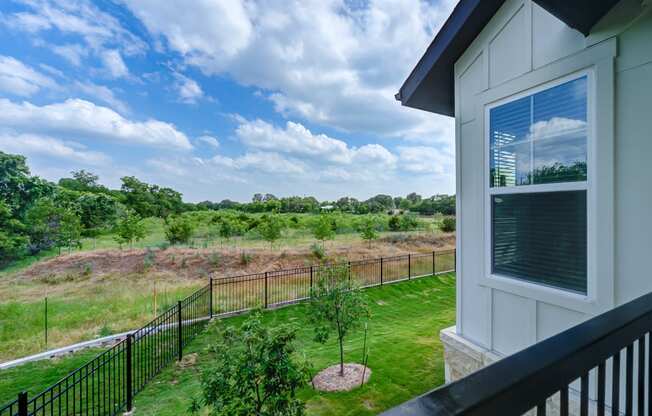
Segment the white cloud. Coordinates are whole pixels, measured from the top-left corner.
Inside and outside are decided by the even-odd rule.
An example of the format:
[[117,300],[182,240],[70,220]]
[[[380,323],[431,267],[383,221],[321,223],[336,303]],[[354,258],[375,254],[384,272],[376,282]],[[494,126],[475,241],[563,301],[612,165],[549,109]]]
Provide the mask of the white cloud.
[[245,146],[313,158],[327,162],[342,164],[350,164],[355,162],[368,163],[381,163],[386,167],[394,164],[395,158],[386,148],[377,144],[370,144],[359,147],[350,147],[345,141],[333,138],[323,134],[314,134],[300,123],[288,121],[285,128],[278,128],[267,122],[259,119],[252,121],[240,119],[241,123],[236,129],[236,136]]
[[89,96],[107,104],[119,112],[125,114],[129,112],[129,108],[127,104],[116,97],[112,90],[105,86],[96,84],[89,82],[81,82],[77,81],[75,85],[80,91]]
[[255,151],[253,152],[248,152],[241,156],[234,158],[217,155],[209,159],[209,163],[213,165],[238,170],[244,170],[251,169],[262,172],[277,174],[300,174],[306,172],[306,166],[302,161],[295,159],[289,159],[275,152],[263,152]]
[[449,139],[440,135],[450,133],[452,120],[400,107],[393,96],[454,5],[455,0],[448,0],[435,4],[421,0],[378,0],[366,2],[361,6],[344,0],[300,1],[232,1],[228,2],[198,1],[193,8],[185,8],[181,16],[178,11],[182,1],[132,0],[124,2],[143,22],[151,33],[166,40],[169,48],[182,55],[186,64],[194,65],[208,74],[227,74],[243,85],[254,85],[264,90],[278,112],[347,131],[360,131],[433,143]]
[[444,153],[438,148],[422,146],[401,146],[399,149],[399,163],[402,170],[413,173],[422,174],[437,174],[442,175],[453,167],[451,165],[452,159],[451,155]]
[[180,101],[191,104],[195,103],[204,96],[204,92],[200,86],[197,82],[181,74],[175,73],[176,81],[175,87],[179,95]]
[[187,150],[192,148],[189,139],[172,124],[152,119],[143,122],[128,120],[113,110],[81,99],[69,99],[63,102],[40,106],[25,102],[18,104],[5,99],[0,99],[0,125],[19,129],[24,132],[31,132],[51,134],[64,134],[69,137],[82,138],[95,138],[118,141],[134,144],[141,144],[157,146],[166,148]]
[[121,56],[119,51],[115,50],[106,50],[101,53],[101,58],[104,65],[109,74],[113,78],[120,78],[129,76],[129,71]]
[[62,57],[68,61],[75,66],[80,66],[83,58],[85,58],[88,54],[88,50],[79,44],[67,44],[65,45],[55,45],[51,47],[52,52]]
[[52,30],[57,30],[68,35],[72,34],[81,36],[88,47],[95,51],[101,51],[109,45],[120,48],[123,53],[130,55],[142,53],[147,49],[147,45],[139,38],[124,28],[116,18],[104,12],[87,0],[15,0],[30,9],[29,11],[19,12],[7,15],[5,21],[12,29],[35,33]]
[[41,156],[52,157],[86,165],[105,165],[111,160],[108,156],[100,152],[85,150],[85,146],[72,142],[64,142],[55,138],[41,135],[27,134],[0,133],[0,149],[9,152],[17,153],[30,156]]
[[204,135],[199,137],[198,136],[197,140],[215,149],[219,148],[220,144],[217,138],[211,136],[205,135]]
[[0,91],[7,92],[16,95],[26,97],[30,96],[45,88],[53,88],[57,85],[55,81],[43,74],[26,65],[13,57],[0,55]]

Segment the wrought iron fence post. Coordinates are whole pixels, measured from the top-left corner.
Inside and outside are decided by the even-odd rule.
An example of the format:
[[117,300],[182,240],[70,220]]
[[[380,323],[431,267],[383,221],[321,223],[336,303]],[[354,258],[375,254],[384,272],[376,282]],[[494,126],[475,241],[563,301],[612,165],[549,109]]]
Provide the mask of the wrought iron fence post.
[[213,279],[211,276],[209,279],[209,318],[212,319],[213,317]]
[[411,276],[411,254],[408,254],[408,280],[410,280]]
[[453,252],[454,256],[454,260],[453,271],[455,271],[456,273],[457,267],[456,261],[457,255],[456,257],[457,252],[456,254],[456,250],[455,248]]
[[130,412],[133,408],[133,396],[132,367],[132,353],[133,335],[128,333],[126,343],[126,405],[127,411]]
[[311,265],[310,268],[310,297],[312,297],[313,285],[313,268],[315,267]]
[[383,257],[381,257],[380,260],[380,284],[382,287],[383,283],[383,276],[384,272],[383,261]]
[[182,360],[183,352],[182,325],[182,316],[181,309],[182,311],[181,301],[178,301],[178,305],[177,309],[178,315],[178,360],[180,361]]
[[436,275],[436,254],[434,250],[432,253],[432,272],[433,276]]
[[28,392],[24,391],[18,394],[18,416],[28,416],[28,398],[27,393]]
[[350,283],[351,280],[351,263],[349,260],[348,265],[348,279]]
[[264,277],[265,288],[264,293],[264,307],[267,308],[268,308],[268,272],[265,272]]

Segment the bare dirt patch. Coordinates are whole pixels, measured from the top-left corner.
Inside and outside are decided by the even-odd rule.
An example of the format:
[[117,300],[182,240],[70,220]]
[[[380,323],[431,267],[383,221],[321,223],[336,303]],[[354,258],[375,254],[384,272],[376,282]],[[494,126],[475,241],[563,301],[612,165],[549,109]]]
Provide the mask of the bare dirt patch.
[[362,385],[368,382],[371,375],[371,369],[360,364],[350,363],[344,363],[344,375],[340,375],[340,365],[338,364],[327,368],[319,372],[312,380],[312,384],[316,390],[328,392],[349,391]]

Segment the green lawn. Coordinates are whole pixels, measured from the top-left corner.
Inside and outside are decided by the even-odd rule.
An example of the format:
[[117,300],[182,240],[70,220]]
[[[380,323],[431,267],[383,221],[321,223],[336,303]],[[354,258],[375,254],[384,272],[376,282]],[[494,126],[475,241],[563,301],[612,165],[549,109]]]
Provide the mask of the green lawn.
[[[444,380],[443,351],[438,335],[440,330],[454,324],[455,314],[455,282],[453,273],[430,278],[426,278],[365,290],[373,314],[369,324],[369,339],[370,353],[368,365],[373,371],[369,384],[347,393],[317,393],[308,386],[298,394],[306,402],[309,415],[371,415],[391,407],[442,384]],[[157,377],[135,400],[136,415],[176,415],[185,414],[192,397],[199,393],[201,368],[212,358],[205,348],[212,342],[205,334],[193,342],[187,353],[198,353],[197,365],[185,368],[174,365]],[[264,313],[264,321],[270,325],[281,323],[291,323],[298,328],[298,350],[312,361],[317,371],[336,363],[338,359],[338,350],[334,340],[325,345],[318,344],[313,341],[313,333],[306,315],[308,308],[302,304]],[[362,335],[361,330],[349,337],[345,345],[347,361],[360,362],[362,351]],[[245,317],[228,318],[228,324],[239,325]]]
[[[443,383],[443,351],[438,335],[440,330],[453,324],[455,317],[455,274],[445,274],[365,290],[372,314],[369,324],[369,366],[373,372],[370,382],[363,387],[347,393],[318,393],[307,387],[298,393],[306,401],[309,415],[371,415],[393,406]],[[176,415],[185,414],[191,398],[199,393],[201,368],[212,358],[206,350],[211,341],[208,334],[199,336],[186,350],[187,354],[198,353],[197,363],[193,366],[182,368],[174,364],[154,379],[136,399],[136,415]],[[0,405],[16,398],[18,392],[26,390],[32,395],[44,389],[94,357],[100,350],[88,350],[63,358],[35,362],[0,372]],[[270,325],[289,322],[298,328],[298,351],[312,361],[316,372],[338,361],[338,350],[334,340],[325,345],[313,342],[313,332],[306,315],[308,305],[299,305],[264,312],[264,321]],[[350,336],[345,345],[347,362],[361,362],[363,332],[359,331]],[[245,316],[224,319],[227,324],[240,325]]]

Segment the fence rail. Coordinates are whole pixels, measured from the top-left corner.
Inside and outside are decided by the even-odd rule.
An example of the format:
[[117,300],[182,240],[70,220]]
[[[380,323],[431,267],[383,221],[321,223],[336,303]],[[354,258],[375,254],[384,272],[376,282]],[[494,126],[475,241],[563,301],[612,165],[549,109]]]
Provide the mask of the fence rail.
[[[164,312],[148,323],[45,390],[31,397],[22,391],[15,400],[0,407],[0,416],[41,416],[86,415],[111,416],[133,409],[133,396],[143,390],[146,385],[172,361],[182,359],[184,349],[213,316],[226,316],[250,310],[257,307],[272,308],[308,299],[312,289],[321,275],[331,264],[220,278],[210,278],[209,283]],[[455,250],[442,251],[346,262],[350,278],[363,287],[372,287],[447,272],[455,271]]]

